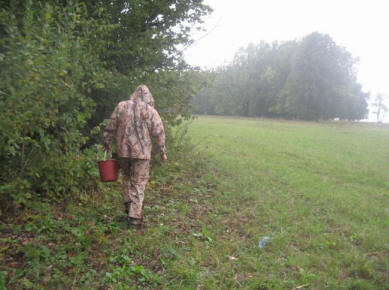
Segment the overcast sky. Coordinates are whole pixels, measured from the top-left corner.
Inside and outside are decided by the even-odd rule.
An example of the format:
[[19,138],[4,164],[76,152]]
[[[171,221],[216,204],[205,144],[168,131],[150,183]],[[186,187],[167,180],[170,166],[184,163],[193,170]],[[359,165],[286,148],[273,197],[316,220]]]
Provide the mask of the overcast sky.
[[[389,0],[268,0],[205,0],[215,11],[205,19],[204,27],[210,32],[204,36],[205,32],[195,35],[195,39],[202,37],[199,41],[186,50],[185,57],[188,63],[192,65],[211,68],[230,62],[238,48],[251,43],[259,43],[261,39],[267,42],[299,39],[314,31],[329,34],[337,44],[345,46],[352,55],[359,58],[358,71],[358,79],[365,91],[369,91],[373,94],[381,92],[389,96]],[[384,119],[389,122],[389,111]]]

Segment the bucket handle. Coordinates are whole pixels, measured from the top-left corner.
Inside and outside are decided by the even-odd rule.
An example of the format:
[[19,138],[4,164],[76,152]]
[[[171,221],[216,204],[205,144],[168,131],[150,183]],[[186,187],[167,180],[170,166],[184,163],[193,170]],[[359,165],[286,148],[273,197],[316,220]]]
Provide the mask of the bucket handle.
[[[107,151],[104,151],[104,161],[108,160],[107,159]],[[112,154],[110,150],[109,153],[109,158],[112,159]]]

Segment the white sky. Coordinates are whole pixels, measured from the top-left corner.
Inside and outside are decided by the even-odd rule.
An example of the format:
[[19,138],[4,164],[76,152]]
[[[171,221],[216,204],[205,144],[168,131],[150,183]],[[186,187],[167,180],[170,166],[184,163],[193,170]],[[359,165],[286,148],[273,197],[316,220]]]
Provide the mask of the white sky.
[[[314,31],[329,34],[338,45],[345,46],[354,56],[359,58],[358,71],[358,79],[365,91],[370,91],[373,95],[379,91],[389,96],[389,0],[233,0],[205,0],[215,11],[205,19],[204,27],[211,32],[186,50],[185,57],[188,63],[192,65],[211,68],[231,61],[237,49],[250,43],[259,43],[261,39],[268,42],[298,39]],[[197,39],[205,35],[203,31],[193,38]],[[384,121],[389,122],[389,111]],[[374,119],[371,115],[370,119]]]

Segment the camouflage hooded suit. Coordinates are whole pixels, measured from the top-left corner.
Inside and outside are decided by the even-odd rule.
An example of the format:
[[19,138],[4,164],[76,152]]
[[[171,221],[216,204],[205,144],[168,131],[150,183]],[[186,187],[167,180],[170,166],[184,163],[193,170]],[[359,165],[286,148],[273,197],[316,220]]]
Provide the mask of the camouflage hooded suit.
[[144,85],[140,85],[131,96],[129,100],[120,102],[114,110],[104,131],[104,145],[109,144],[114,136],[116,136],[117,151],[123,174],[122,194],[124,202],[129,205],[128,212],[130,218],[141,219],[142,208],[144,197],[144,191],[149,178],[149,166],[152,146],[151,137],[154,137],[162,155],[166,153],[165,144],[165,135],[163,123],[158,113],[154,107],[154,100],[148,87]]

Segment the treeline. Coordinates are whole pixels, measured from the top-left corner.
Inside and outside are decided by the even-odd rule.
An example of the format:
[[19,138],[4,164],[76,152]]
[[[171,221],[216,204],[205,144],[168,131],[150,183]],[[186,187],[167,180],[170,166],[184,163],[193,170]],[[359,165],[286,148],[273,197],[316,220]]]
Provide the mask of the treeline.
[[368,112],[367,99],[370,95],[362,91],[361,85],[357,83],[355,65],[357,61],[345,48],[337,45],[329,36],[315,32],[298,41],[278,42],[270,44],[263,42],[257,45],[251,44],[237,52],[232,63],[214,70],[203,73],[210,81],[208,86],[203,89],[193,100],[195,114],[212,114],[288,118],[293,119],[316,120],[321,119],[325,120],[337,118],[351,120],[357,120],[365,118]]
[[202,17],[210,12],[210,8],[198,0],[178,0],[62,1],[10,1],[0,2],[0,205],[3,212],[13,206],[21,206],[37,196],[56,198],[72,192],[79,192],[96,186],[96,164],[97,144],[101,143],[100,131],[104,119],[108,118],[117,102],[128,98],[138,84],[144,83],[150,87],[167,129],[190,116],[189,101],[198,91],[197,74],[193,73],[182,59],[182,53],[177,49],[191,43],[190,33],[192,28],[198,27]]

